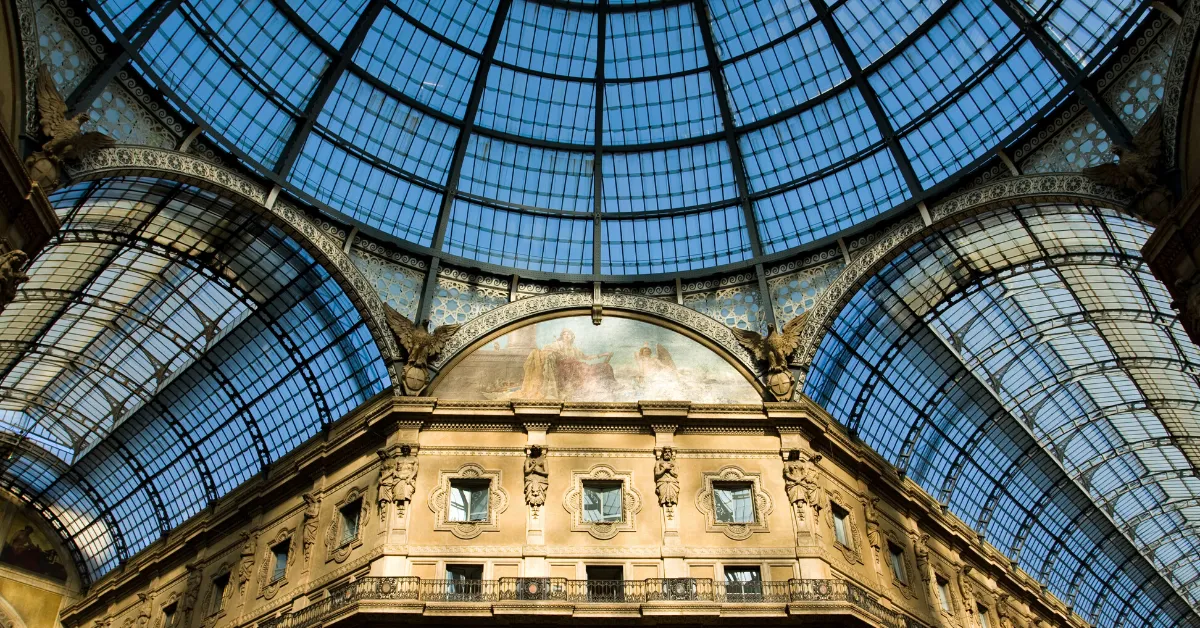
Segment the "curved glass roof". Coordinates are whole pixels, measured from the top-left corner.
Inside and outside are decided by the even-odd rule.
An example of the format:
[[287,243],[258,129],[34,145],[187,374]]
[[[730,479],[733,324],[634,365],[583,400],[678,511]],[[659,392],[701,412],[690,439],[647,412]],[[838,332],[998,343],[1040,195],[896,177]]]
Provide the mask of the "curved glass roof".
[[430,251],[525,271],[612,275],[669,273],[747,262],[831,236],[949,184],[957,172],[982,162],[997,145],[1030,127],[1138,21],[1146,4],[1135,0],[813,0],[809,1],[423,0],[97,0],[102,23],[144,74],[224,147],[292,192],[376,230]]
[[67,187],[51,197],[64,226],[32,262],[29,280],[0,315],[0,435],[6,454],[0,465],[0,483],[36,505],[67,540],[87,579],[103,575],[387,386],[387,370],[357,309],[324,267],[291,237],[226,199],[184,184],[154,179],[121,178]]
[[804,391],[1021,567],[1095,626],[1200,625],[1200,618],[1188,607],[1200,601],[1200,458],[1196,430],[1200,409],[1200,350],[1187,338],[1165,289],[1139,256],[1152,228],[1118,212],[1080,206],[1041,206],[999,211],[974,218],[918,242],[870,278],[839,315],[820,346]]

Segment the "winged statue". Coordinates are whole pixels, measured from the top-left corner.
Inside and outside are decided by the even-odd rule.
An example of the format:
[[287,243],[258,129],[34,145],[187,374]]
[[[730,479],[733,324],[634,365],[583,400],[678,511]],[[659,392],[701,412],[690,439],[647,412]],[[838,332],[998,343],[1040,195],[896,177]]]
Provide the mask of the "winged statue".
[[43,134],[49,138],[39,150],[28,157],[24,163],[32,178],[47,194],[61,185],[61,166],[64,161],[79,159],[94,150],[116,144],[112,138],[100,132],[83,132],[81,127],[91,119],[85,112],[68,118],[68,106],[58,91],[48,66],[40,66],[37,84],[37,100]]
[[409,396],[418,396],[424,391],[428,383],[428,362],[441,352],[449,338],[461,327],[457,324],[443,325],[435,328],[431,334],[428,330],[428,321],[418,326],[389,305],[385,304],[389,327],[402,347],[406,356],[402,376],[402,382],[405,394]]
[[19,285],[29,280],[29,276],[22,270],[29,258],[27,254],[20,250],[13,250],[0,255],[0,312],[15,299]]
[[791,401],[794,390],[795,382],[789,366],[792,355],[799,346],[801,330],[806,320],[807,311],[787,322],[779,333],[772,328],[765,337],[754,331],[736,328],[731,329],[739,343],[749,351],[758,362],[766,366],[765,380],[768,391],[776,401]]
[[1117,162],[1082,169],[1082,174],[1095,182],[1131,192],[1135,195],[1130,207],[1134,212],[1153,223],[1158,223],[1171,205],[1170,192],[1159,180],[1159,174],[1163,172],[1163,149],[1162,118],[1157,109],[1145,122],[1133,139],[1131,149],[1114,145],[1113,152],[1118,158]]

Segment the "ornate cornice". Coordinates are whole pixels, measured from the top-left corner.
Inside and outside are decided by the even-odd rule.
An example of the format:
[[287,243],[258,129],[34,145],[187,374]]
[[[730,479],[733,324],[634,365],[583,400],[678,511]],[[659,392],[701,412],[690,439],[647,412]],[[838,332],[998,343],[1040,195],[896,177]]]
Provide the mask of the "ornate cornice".
[[388,369],[393,385],[398,385],[400,380],[394,365],[401,359],[398,347],[387,323],[383,304],[373,286],[343,250],[341,242],[335,241],[310,220],[304,212],[283,200],[268,204],[269,190],[252,180],[232,170],[180,152],[144,147],[121,146],[91,152],[66,170],[73,181],[91,180],[115,176],[147,176],[179,181],[234,198],[285,231],[321,263],[348,296],[366,324]]
[[1177,166],[1179,125],[1179,118],[1183,104],[1184,89],[1200,25],[1200,2],[1188,2],[1173,45],[1170,64],[1165,79],[1164,95],[1161,103],[1164,147],[1168,167]]
[[870,276],[918,238],[973,215],[1000,207],[1043,202],[1078,202],[1117,208],[1124,208],[1129,198],[1116,190],[1096,183],[1081,174],[1041,174],[1008,178],[973,189],[945,200],[930,210],[932,226],[927,227],[919,216],[911,216],[897,223],[871,245],[861,250],[847,267],[835,278],[807,312],[808,318],[800,333],[800,344],[791,362],[802,370],[797,379],[797,390],[803,390],[804,376],[814,357],[825,332],[832,324],[844,305]]

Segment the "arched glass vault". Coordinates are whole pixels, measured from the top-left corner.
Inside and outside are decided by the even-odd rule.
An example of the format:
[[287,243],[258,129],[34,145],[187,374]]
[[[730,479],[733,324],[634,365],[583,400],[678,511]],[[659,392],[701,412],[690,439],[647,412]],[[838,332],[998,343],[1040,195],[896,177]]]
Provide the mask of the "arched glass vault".
[[712,0],[455,0],[441,3],[425,0],[96,0],[94,17],[123,53],[112,60],[116,67],[129,62],[208,135],[261,175],[303,199],[344,216],[373,234],[400,239],[419,252],[531,273],[620,276],[674,273],[756,262],[846,232],[891,210],[933,197],[1071,97],[1078,96],[1110,138],[1127,138],[1130,133],[1086,81],[1147,14],[1149,3],[1132,0],[1025,2],[1018,0],[806,0],[793,2]]
[[1111,210],[1073,205],[1044,205],[1000,210],[977,216],[929,235],[892,259],[850,299],[821,344],[806,381],[806,393],[1014,561],[1097,626],[1175,625],[1196,620],[1191,608],[1200,596],[1200,512],[1196,423],[1200,408],[1200,353],[1181,328],[1165,290],[1138,255],[1151,227]]
[[99,577],[387,386],[387,370],[366,325],[335,280],[300,244],[260,215],[212,193],[182,183],[148,178],[118,178],[78,184],[56,193],[53,200],[64,227],[32,262],[31,278],[0,316],[0,426],[8,454],[0,467],[0,482],[39,508],[72,545],[88,578]]

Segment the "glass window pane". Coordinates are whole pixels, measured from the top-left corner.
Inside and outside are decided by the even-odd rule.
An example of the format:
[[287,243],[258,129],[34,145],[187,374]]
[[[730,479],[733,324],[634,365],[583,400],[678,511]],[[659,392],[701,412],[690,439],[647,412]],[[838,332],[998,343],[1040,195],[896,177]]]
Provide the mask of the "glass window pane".
[[342,523],[342,530],[341,543],[344,544],[354,540],[358,537],[359,517],[361,506],[361,500],[356,501],[346,506],[341,509]]
[[754,523],[754,512],[751,485],[747,484],[713,485],[713,498],[716,521],[724,523]]
[[464,522],[487,521],[489,517],[488,504],[490,486],[484,483],[474,482],[452,482],[450,493],[450,521]]
[[620,522],[623,518],[622,495],[622,488],[620,483],[605,483],[603,484],[585,484],[583,500],[585,522]]
[[274,568],[271,580],[275,581],[283,578],[286,572],[288,557],[288,543],[282,543],[273,547],[274,559]]

